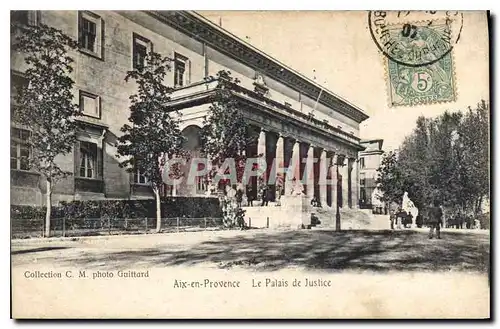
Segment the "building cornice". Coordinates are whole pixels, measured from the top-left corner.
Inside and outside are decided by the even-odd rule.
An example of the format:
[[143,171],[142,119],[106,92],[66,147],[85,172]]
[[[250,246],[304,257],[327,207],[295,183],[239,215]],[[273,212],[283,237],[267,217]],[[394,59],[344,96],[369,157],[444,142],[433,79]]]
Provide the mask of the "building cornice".
[[[242,104],[248,104],[253,110],[249,111],[259,110],[275,118],[279,118],[282,122],[287,122],[297,127],[307,128],[309,130],[328,139],[332,139],[358,151],[366,149],[359,143],[359,138],[327,123],[316,119],[268,98],[256,92],[245,88],[239,85],[232,83],[228,85],[234,98]],[[196,83],[186,87],[177,89],[172,96],[166,107],[172,110],[179,110],[183,108],[209,103],[215,100],[216,91],[214,87],[216,86],[217,78],[203,83]],[[176,92],[181,94],[176,96]]]
[[384,151],[380,150],[369,150],[367,151],[365,150],[360,152],[360,155],[381,155],[385,153]]
[[315,100],[321,97],[318,102],[354,120],[359,123],[370,117],[360,109],[330,91],[326,90],[316,83],[264,53],[223,29],[214,24],[202,16],[194,12],[186,11],[146,11],[146,13],[164,23],[176,29],[224,54],[241,62],[269,77]]

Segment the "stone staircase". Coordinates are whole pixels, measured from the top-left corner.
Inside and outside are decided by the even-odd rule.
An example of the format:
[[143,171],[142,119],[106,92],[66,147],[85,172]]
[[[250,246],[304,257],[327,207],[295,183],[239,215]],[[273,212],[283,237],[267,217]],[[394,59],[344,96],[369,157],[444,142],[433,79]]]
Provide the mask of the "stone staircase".
[[311,225],[311,216],[312,208],[310,205],[306,196],[301,195],[297,196],[282,196],[281,201],[281,206],[277,206],[275,202],[269,202],[268,206],[243,207],[245,214],[245,221],[246,225],[254,228],[293,229],[299,229],[303,227],[307,227]]
[[[245,211],[245,220],[246,224],[254,228],[286,228],[297,229],[296,225],[291,225],[287,224],[288,217],[292,216],[282,208],[270,202],[268,206],[242,207]],[[347,229],[381,230],[390,229],[390,224],[388,215],[375,215],[368,209],[340,209],[341,221],[341,229]],[[313,229],[335,229],[335,220],[336,208],[311,208],[309,210],[312,214],[311,225]]]
[[[346,229],[353,230],[357,229],[366,230],[379,230],[390,229],[389,215],[375,215],[368,209],[348,209],[340,209],[341,223],[341,229]],[[324,228],[331,229],[335,229],[335,224],[336,208],[316,208],[312,215],[317,217],[320,223],[314,227],[318,229]]]

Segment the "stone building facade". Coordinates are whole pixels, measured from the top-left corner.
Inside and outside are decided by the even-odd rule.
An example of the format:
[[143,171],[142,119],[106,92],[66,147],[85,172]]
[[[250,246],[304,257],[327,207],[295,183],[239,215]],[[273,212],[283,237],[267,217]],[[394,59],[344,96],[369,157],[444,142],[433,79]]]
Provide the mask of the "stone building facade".
[[359,152],[359,176],[360,180],[359,183],[360,193],[359,204],[360,208],[372,208],[373,204],[372,195],[376,188],[376,180],[378,176],[377,170],[380,166],[384,152],[382,149],[383,143],[383,139],[374,139],[370,140],[362,140],[361,143],[365,148],[364,150]]
[[[173,59],[172,69],[165,81],[175,88],[170,101],[182,112],[182,130],[187,139],[185,147],[195,156],[200,153],[199,132],[218,81],[211,79],[221,70],[227,70],[242,83],[231,92],[241,105],[242,111],[251,128],[248,133],[256,134],[257,143],[247,146],[246,156],[264,154],[267,160],[282,158],[286,167],[293,161],[307,162],[315,158],[319,159],[305,189],[308,196],[316,196],[325,204],[333,206],[336,199],[344,207],[358,207],[359,188],[358,152],[365,148],[360,144],[359,124],[368,118],[363,111],[280,62],[241,40],[195,12],[175,11],[31,11],[17,13],[15,19],[33,23],[41,22],[61,30],[79,41],[80,49],[70,54],[75,60],[72,75],[75,85],[74,95],[84,114],[79,120],[80,126],[77,143],[71,155],[61,156],[59,160],[63,170],[70,170],[75,174],[54,186],[54,201],[111,198],[150,198],[151,194],[148,183],[140,173],[131,174],[120,168],[115,145],[121,128],[127,121],[129,114],[129,96],[136,92],[135,84],[124,81],[125,74],[142,60],[146,51],[150,49]],[[26,131],[12,123],[11,158],[11,204],[43,205],[45,191],[39,175],[21,164],[22,153],[30,152],[26,142]],[[207,187],[202,179],[191,185],[185,184],[166,192],[177,195],[205,195]],[[11,53],[12,86],[22,80],[24,67],[21,54]],[[336,183],[318,184],[318,177],[325,174]],[[335,167],[324,162],[335,163],[342,159],[337,176]]]

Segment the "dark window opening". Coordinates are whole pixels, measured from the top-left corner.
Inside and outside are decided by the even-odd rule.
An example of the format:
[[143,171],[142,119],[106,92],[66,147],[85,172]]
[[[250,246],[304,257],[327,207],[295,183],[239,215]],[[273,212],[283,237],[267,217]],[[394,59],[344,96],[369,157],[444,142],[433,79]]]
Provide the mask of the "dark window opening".
[[96,23],[82,17],[81,20],[81,33],[80,46],[83,48],[93,52],[96,52],[95,46],[97,34],[96,33]]
[[97,164],[97,145],[93,143],[81,141],[80,144],[80,167],[79,176],[86,178],[97,178],[97,174],[96,170]]
[[11,169],[24,170],[30,170],[29,161],[31,154],[31,149],[29,144],[30,132],[27,130],[15,128],[11,128]]
[[175,59],[175,64],[174,83],[176,87],[180,87],[184,86],[185,82],[186,64],[185,62],[179,59]]
[[144,174],[140,169],[138,169],[134,171],[134,183],[139,184],[146,184],[148,183],[148,179],[147,178]]
[[137,43],[135,44],[134,59],[134,68],[143,68],[145,64],[145,61],[147,53],[147,49],[144,45]]
[[139,36],[139,35],[134,34],[133,37],[133,68],[135,69],[139,69],[143,68],[147,64],[146,59],[147,55],[150,50],[151,46],[151,42],[149,40]]
[[359,160],[360,166],[360,168],[365,168],[365,160],[362,156]]

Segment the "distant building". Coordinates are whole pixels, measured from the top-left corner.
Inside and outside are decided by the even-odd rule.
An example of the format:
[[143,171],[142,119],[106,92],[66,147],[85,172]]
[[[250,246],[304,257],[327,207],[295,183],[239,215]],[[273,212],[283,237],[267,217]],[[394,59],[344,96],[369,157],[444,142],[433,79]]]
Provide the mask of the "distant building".
[[376,188],[376,181],[378,174],[377,170],[381,163],[382,156],[384,152],[382,149],[383,143],[383,139],[373,139],[369,140],[361,140],[360,144],[365,147],[365,150],[359,152],[359,179],[360,193],[359,204],[360,208],[371,208],[374,206],[372,198],[373,193]]

